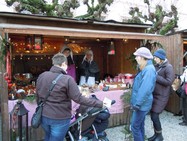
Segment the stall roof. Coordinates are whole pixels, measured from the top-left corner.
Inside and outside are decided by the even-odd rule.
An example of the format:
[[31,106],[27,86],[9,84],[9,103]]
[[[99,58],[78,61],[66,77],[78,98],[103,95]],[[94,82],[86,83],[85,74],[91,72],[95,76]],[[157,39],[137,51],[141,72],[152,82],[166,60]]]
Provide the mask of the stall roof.
[[92,38],[111,38],[122,39],[126,38],[131,39],[151,39],[156,40],[161,37],[164,37],[160,35],[150,34],[144,33],[145,29],[146,29],[152,25],[142,24],[133,24],[121,23],[113,21],[107,21],[103,22],[99,21],[81,20],[64,18],[50,17],[34,15],[28,15],[24,14],[12,13],[0,12],[0,29],[5,33],[26,34],[38,34],[42,35],[61,36],[81,37]]
[[5,33],[26,34],[36,34],[43,35],[62,36],[68,36],[93,38],[118,38],[125,39],[123,38],[134,39],[152,39],[156,37],[162,37],[161,35],[149,34],[143,33],[125,32],[110,31],[98,30],[89,30],[85,29],[67,28],[52,27],[42,26],[26,25],[16,24],[0,24],[0,28],[2,28],[3,29]]
[[31,15],[19,13],[2,12],[0,12],[0,17],[12,17],[16,18],[33,19],[38,20],[53,21],[60,22],[58,21],[66,22],[83,23],[88,23],[102,25],[118,26],[131,27],[144,28],[144,29],[148,28],[152,26],[151,24],[143,24],[129,23],[119,22],[112,20],[102,21],[86,19],[67,18],[63,18],[47,16],[37,15]]
[[178,34],[182,34],[183,39],[184,38],[187,38],[187,29],[182,29],[184,30],[181,30],[167,34],[168,36],[171,35]]

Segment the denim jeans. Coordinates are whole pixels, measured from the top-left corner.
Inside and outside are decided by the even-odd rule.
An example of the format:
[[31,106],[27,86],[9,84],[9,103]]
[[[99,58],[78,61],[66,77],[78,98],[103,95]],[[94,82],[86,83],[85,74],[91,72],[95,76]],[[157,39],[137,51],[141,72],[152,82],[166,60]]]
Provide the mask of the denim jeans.
[[135,110],[137,111],[133,111],[131,122],[131,128],[134,140],[135,141],[144,141],[144,133],[145,135],[144,127],[145,117],[148,112],[149,111],[145,111]]
[[70,122],[70,119],[52,119],[42,116],[42,123],[41,125],[45,132],[45,141],[63,141],[68,130]]
[[154,129],[157,131],[161,131],[162,130],[161,125],[161,123],[159,117],[159,113],[152,112],[150,113],[151,115],[151,119],[153,123]]

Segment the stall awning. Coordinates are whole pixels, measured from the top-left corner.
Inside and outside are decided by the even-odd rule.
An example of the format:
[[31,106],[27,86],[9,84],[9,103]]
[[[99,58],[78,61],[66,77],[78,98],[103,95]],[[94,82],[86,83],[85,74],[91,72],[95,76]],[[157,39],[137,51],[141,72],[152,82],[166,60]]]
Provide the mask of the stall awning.
[[143,33],[127,32],[111,31],[97,30],[83,29],[71,28],[67,28],[43,26],[30,25],[16,24],[11,24],[1,23],[0,25],[0,29],[2,29],[4,33],[24,34],[37,34],[41,35],[60,36],[66,36],[77,37],[96,38],[102,38],[125,39],[123,38],[132,39],[146,39],[157,40],[163,37],[164,36],[159,35]]

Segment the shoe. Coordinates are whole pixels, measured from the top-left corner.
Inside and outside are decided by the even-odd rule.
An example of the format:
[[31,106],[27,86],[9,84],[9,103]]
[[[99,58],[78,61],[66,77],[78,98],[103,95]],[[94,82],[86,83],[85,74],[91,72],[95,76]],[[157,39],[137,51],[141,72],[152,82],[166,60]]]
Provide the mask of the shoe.
[[156,136],[156,138],[152,141],[163,141],[164,139],[162,135],[162,133],[158,133]]
[[148,141],[153,141],[156,137],[156,135],[157,137],[156,132],[152,137],[148,138]]
[[182,126],[187,126],[187,123],[186,122],[182,122],[178,124]]
[[179,113],[173,115],[176,116],[182,116],[182,111],[179,111]]

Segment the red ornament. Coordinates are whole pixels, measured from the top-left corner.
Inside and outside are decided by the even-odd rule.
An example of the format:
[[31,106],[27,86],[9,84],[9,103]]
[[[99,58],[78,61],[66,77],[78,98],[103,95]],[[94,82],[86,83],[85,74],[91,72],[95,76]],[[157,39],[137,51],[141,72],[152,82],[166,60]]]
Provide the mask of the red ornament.
[[13,84],[11,83],[9,83],[8,86],[9,90],[11,88]]
[[5,80],[8,81],[9,79],[9,77],[7,76],[5,76]]
[[11,82],[11,80],[9,79],[7,81],[9,85]]

